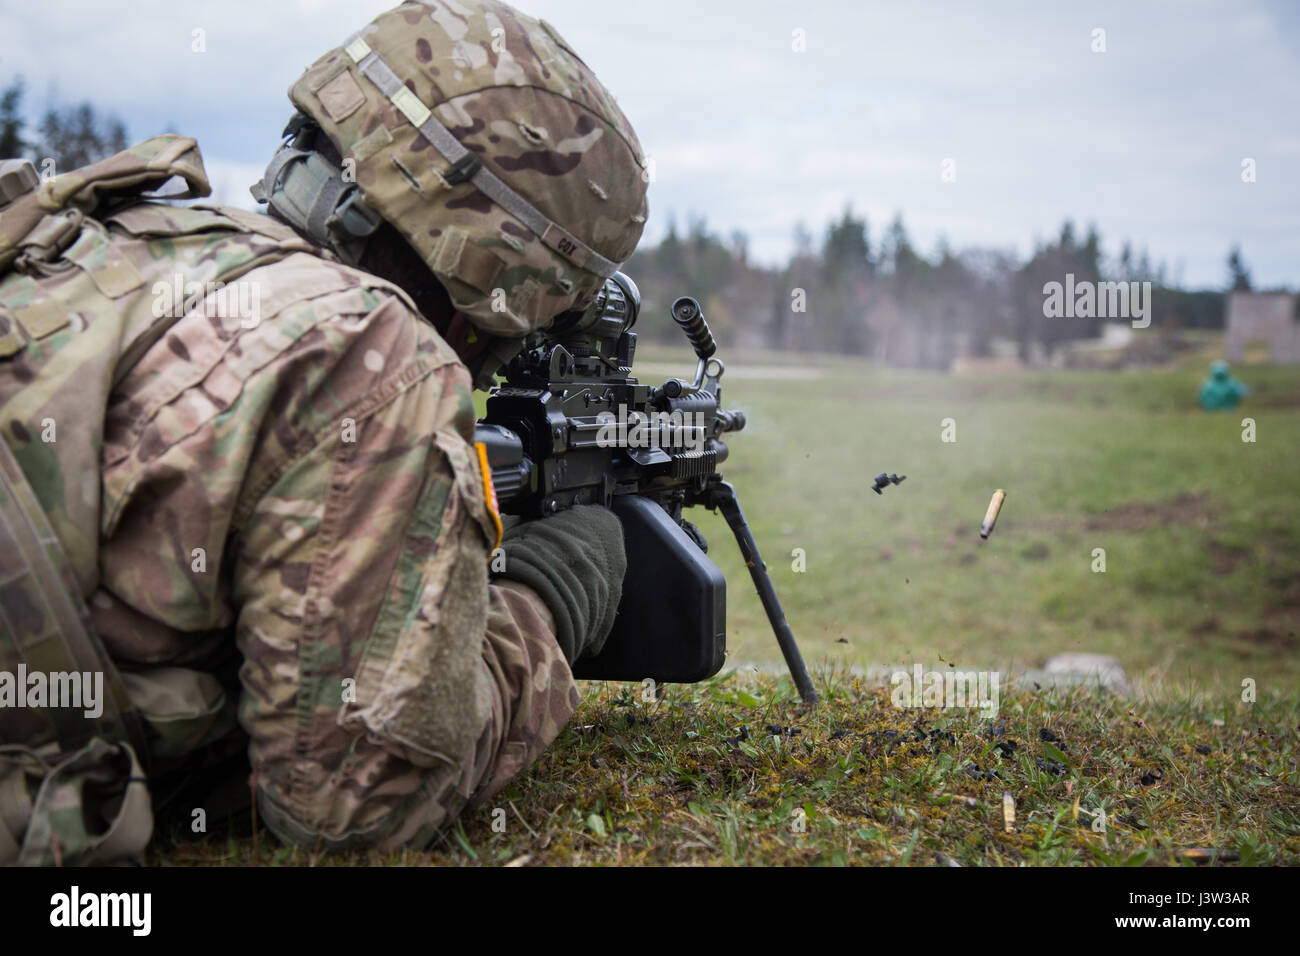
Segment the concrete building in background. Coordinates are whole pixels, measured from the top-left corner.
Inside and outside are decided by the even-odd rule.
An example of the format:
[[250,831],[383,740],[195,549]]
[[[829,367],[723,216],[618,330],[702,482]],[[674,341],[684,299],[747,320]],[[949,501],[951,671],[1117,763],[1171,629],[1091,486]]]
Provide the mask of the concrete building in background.
[[1289,293],[1232,292],[1228,296],[1226,316],[1225,349],[1226,358],[1231,361],[1241,360],[1246,345],[1256,342],[1266,343],[1270,350],[1270,361],[1280,363],[1300,363],[1300,323],[1297,319],[1297,295]]

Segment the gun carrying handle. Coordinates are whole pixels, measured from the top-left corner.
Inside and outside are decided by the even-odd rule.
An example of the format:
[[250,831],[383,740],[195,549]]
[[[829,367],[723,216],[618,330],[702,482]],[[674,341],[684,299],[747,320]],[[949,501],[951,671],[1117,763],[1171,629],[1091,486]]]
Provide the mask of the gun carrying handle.
[[702,361],[709,359],[716,352],[717,347],[699,303],[690,296],[682,296],[675,300],[671,307],[672,318],[683,330],[691,344],[698,358]]
[[791,675],[802,700],[809,705],[816,704],[818,697],[792,632],[789,626],[734,489],[729,482],[721,481],[711,491],[710,506],[720,510],[734,534]]

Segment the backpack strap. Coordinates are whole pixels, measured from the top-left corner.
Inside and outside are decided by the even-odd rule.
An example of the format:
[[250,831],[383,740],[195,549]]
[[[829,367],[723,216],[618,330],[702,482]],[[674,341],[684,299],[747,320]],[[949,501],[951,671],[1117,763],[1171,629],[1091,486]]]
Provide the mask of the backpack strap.
[[96,736],[129,740],[137,754],[147,754],[142,728],[119,675],[91,628],[90,616],[72,570],[57,537],[7,442],[0,436],[0,663],[27,666],[34,672],[96,672],[104,674],[103,714],[88,720],[80,709],[55,706],[44,708],[63,751],[78,750]]

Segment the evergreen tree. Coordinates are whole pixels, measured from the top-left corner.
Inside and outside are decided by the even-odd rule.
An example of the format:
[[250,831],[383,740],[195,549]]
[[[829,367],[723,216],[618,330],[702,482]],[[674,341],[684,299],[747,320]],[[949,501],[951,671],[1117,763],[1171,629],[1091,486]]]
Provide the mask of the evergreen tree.
[[12,84],[0,93],[0,159],[22,157],[25,153],[27,145],[22,136],[24,124],[21,112],[21,106],[24,89],[24,84],[21,78],[16,78]]
[[89,102],[82,103],[62,110],[54,108],[47,110],[39,127],[40,141],[35,147],[36,160],[53,159],[56,172],[64,172],[111,156],[127,147],[126,129],[118,118],[99,114]]
[[1252,285],[1249,272],[1243,261],[1239,246],[1233,245],[1226,260],[1229,273],[1228,291],[1251,291]]

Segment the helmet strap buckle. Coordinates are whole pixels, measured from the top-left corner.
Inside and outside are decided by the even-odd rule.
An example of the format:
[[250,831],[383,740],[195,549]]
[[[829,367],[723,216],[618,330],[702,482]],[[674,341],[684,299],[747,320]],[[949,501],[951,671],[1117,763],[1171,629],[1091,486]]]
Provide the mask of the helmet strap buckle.
[[467,152],[454,162],[453,162],[447,172],[442,175],[443,179],[449,186],[453,186],[468,181],[474,177],[482,166],[481,160],[471,152]]

